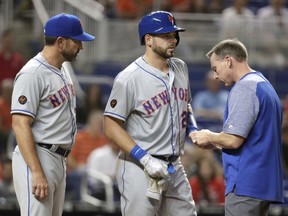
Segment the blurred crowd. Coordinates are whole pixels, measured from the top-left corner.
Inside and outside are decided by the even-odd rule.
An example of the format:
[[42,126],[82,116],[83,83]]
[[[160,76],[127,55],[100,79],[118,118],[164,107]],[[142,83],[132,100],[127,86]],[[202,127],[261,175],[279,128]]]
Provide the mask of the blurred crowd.
[[[93,170],[109,178],[115,183],[115,174],[116,160],[119,149],[103,135],[102,120],[105,103],[101,89],[101,85],[92,84],[83,87],[86,94],[85,99],[78,104],[77,112],[78,132],[75,145],[67,160],[67,187],[66,200],[80,201],[83,187],[83,178],[87,173]],[[249,19],[259,18],[259,30],[268,35],[273,32],[279,37],[288,34],[288,10],[286,0],[267,0],[267,5],[260,8],[250,7],[248,0],[236,0],[232,1],[214,0],[161,0],[160,9],[176,12],[199,13],[217,13],[223,16],[223,28],[227,38],[238,36],[242,25],[249,25]],[[24,57],[13,46],[13,29],[6,29],[1,33],[0,56],[0,200],[16,200],[13,188],[13,180],[11,168],[11,154],[16,143],[11,128],[11,118],[10,114],[11,102],[11,95],[13,87],[13,80],[16,74],[25,63]],[[181,159],[189,179],[195,201],[198,206],[222,206],[224,201],[225,182],[221,162],[221,155],[219,151],[211,151],[199,149],[187,141],[185,154]],[[206,88],[196,93],[193,102],[196,118],[199,123],[198,127],[221,130],[224,110],[229,91],[223,90],[213,78],[209,70],[204,81]],[[99,0],[105,7],[107,17],[114,18],[137,19],[148,12],[154,7],[155,1],[151,0]],[[288,114],[288,95],[283,100],[283,108],[284,112],[282,136],[283,146],[283,158],[286,186],[288,191]],[[105,199],[105,191],[103,182],[96,178],[90,178],[88,182],[84,187],[88,187],[90,194],[101,200]],[[119,201],[119,194],[115,184],[113,188],[115,201]],[[18,1],[18,7],[29,7],[26,1]],[[276,45],[271,40],[269,54],[273,53]],[[278,24],[265,26],[268,20]],[[278,61],[285,61],[282,56],[278,56]],[[243,21],[240,17],[245,17],[245,24]]]
[[141,17],[151,11],[155,8],[172,12],[195,13],[207,13],[218,14],[222,13],[228,16],[234,14],[242,15],[248,17],[250,17],[258,13],[259,8],[270,5],[274,12],[270,11],[265,8],[266,12],[261,11],[260,16],[268,16],[267,12],[275,15],[284,16],[288,14],[280,8],[287,6],[285,0],[262,0],[264,1],[251,0],[210,0],[162,0],[158,1],[152,0],[98,0],[98,2],[104,5],[106,16],[110,18],[126,18],[133,19]]
[[[226,16],[231,16],[233,13],[250,19],[254,15],[259,15],[259,17],[269,19],[268,15],[271,15],[270,19],[273,19],[278,16],[280,25],[282,19],[284,20],[287,15],[287,11],[284,9],[288,6],[286,0],[192,0],[123,0],[95,0],[103,6],[106,17],[111,18],[138,19],[153,10],[164,10],[172,12],[193,13],[203,13],[220,14],[222,13]],[[14,0],[15,10],[16,15],[20,15],[24,11],[34,8],[31,0]]]
[[[173,12],[177,18],[177,13],[195,14],[217,15],[217,21],[211,18],[207,18],[217,27],[217,35],[220,39],[229,38],[237,38],[247,44],[249,48],[253,50],[255,54],[250,58],[255,62],[260,64],[265,67],[270,67],[275,65],[280,68],[284,68],[288,67],[287,59],[288,47],[288,39],[286,36],[288,33],[288,0],[95,0],[104,7],[103,14],[108,20],[119,21],[126,20],[122,22],[137,20],[145,14],[153,10],[164,10]],[[15,0],[15,17],[22,21],[27,20],[31,25],[31,12],[34,8],[31,0]],[[24,50],[30,58],[38,49],[40,44],[33,41],[29,41],[29,49]],[[193,47],[189,49],[190,41],[186,47],[181,46],[181,52],[187,53],[187,56],[194,54]],[[120,43],[118,46],[120,50],[124,45],[128,45]],[[30,15],[23,15],[25,12],[30,11]],[[114,31],[116,35],[122,33],[122,30],[118,33]],[[208,24],[202,21],[204,27]],[[193,37],[191,41],[196,40]],[[30,17],[29,21],[26,17]],[[125,37],[125,35],[121,36],[118,37]]]

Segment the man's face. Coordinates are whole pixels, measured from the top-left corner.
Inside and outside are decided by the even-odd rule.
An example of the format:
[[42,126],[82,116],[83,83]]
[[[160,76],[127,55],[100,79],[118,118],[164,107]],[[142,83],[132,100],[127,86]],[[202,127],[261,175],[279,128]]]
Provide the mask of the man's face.
[[68,38],[65,38],[65,45],[63,46],[63,50],[61,52],[62,55],[66,61],[71,62],[75,61],[80,50],[83,49],[83,46],[81,41],[76,40]]
[[160,56],[165,59],[167,59],[174,56],[174,53],[176,46],[177,41],[176,36],[177,33],[175,32],[171,32],[171,33],[156,35],[154,35],[152,36],[151,47],[154,52]]
[[220,59],[214,52],[210,58],[211,69],[214,73],[215,76],[213,77],[217,80],[218,80],[223,83],[226,87],[234,85],[234,83],[232,79],[232,70],[230,69],[231,65],[231,57],[227,56],[223,59]]

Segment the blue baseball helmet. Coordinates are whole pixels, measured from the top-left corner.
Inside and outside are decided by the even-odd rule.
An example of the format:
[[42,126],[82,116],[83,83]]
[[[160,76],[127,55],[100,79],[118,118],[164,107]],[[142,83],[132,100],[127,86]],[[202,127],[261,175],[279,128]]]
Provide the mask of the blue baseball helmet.
[[140,41],[141,45],[145,45],[144,36],[147,34],[164,34],[172,32],[177,32],[176,38],[177,40],[177,44],[175,45],[178,45],[180,38],[178,32],[185,31],[185,29],[176,26],[176,21],[172,14],[166,11],[156,11],[142,17],[141,21],[139,23],[138,28]]

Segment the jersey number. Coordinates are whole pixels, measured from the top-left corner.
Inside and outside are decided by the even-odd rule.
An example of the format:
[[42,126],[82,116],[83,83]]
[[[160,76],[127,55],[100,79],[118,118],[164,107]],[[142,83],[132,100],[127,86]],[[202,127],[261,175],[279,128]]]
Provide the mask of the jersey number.
[[181,115],[182,121],[181,119],[182,129],[185,128],[186,128],[187,124],[187,111],[183,111]]

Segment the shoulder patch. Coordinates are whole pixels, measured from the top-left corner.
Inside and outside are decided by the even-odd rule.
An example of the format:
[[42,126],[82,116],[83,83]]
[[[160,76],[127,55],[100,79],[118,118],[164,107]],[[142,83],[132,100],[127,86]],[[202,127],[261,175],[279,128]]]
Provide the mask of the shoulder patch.
[[117,100],[116,99],[112,99],[110,103],[110,105],[113,109],[117,104]]
[[27,102],[27,97],[23,95],[22,95],[18,98],[18,102],[23,105]]

